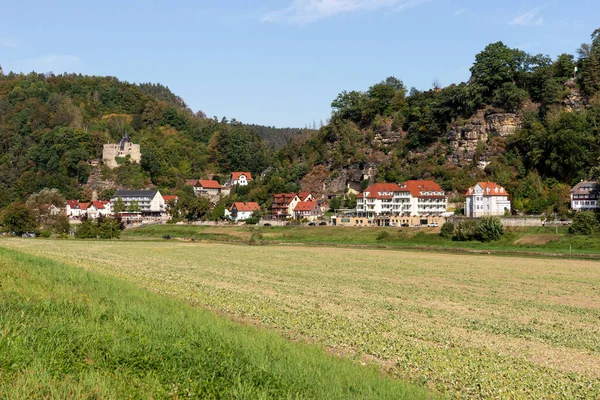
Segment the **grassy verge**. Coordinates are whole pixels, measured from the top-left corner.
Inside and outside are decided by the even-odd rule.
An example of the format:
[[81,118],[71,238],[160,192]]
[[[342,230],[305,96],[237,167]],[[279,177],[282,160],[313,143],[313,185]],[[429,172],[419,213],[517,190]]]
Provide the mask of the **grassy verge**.
[[58,262],[0,247],[0,386],[0,397],[14,399],[49,398],[177,398],[182,397],[225,398],[425,398],[429,395],[422,389],[397,381],[382,378],[375,368],[328,356],[318,347],[300,343],[291,343],[272,333],[253,327],[239,325],[177,300],[149,292],[117,279],[78,269]]
[[[438,233],[439,229],[423,228],[329,227],[321,227],[292,226],[288,227],[263,227],[263,243],[299,243],[313,245],[357,246],[403,248],[420,248],[434,250],[454,249],[458,251],[471,250],[489,251],[499,253],[541,253],[600,257],[600,236],[580,236],[568,235],[566,227],[550,227],[510,228],[501,240],[489,243],[482,243],[477,241],[459,242],[440,237]],[[166,225],[155,225],[124,232],[123,239],[158,239],[167,234],[172,238],[230,242],[245,242],[249,236],[244,227],[227,226],[221,227]],[[388,232],[384,237],[380,236],[381,232]]]

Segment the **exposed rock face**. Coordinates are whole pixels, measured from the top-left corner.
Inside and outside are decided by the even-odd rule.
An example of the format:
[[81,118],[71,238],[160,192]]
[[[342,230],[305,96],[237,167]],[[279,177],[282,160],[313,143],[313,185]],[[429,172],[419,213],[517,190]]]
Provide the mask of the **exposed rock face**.
[[571,79],[565,83],[565,87],[568,89],[568,93],[563,100],[563,104],[566,109],[570,111],[577,111],[585,106],[585,99],[579,90],[576,83],[574,79]]
[[390,118],[384,121],[378,126],[374,128],[374,137],[373,142],[377,144],[384,145],[390,145],[398,142],[402,137],[402,133],[393,130],[392,127],[393,120]]
[[494,136],[507,137],[513,135],[521,126],[521,119],[516,113],[492,113],[488,115],[481,111],[462,125],[453,124],[448,131],[447,137],[452,153],[448,158],[448,160],[460,166],[471,163],[478,150],[480,158],[478,166],[484,169],[491,155],[488,146],[489,139]]
[[521,119],[517,114],[513,113],[495,113],[489,115],[485,118],[487,129],[490,134],[497,135],[503,137],[507,137],[513,135],[521,126]]

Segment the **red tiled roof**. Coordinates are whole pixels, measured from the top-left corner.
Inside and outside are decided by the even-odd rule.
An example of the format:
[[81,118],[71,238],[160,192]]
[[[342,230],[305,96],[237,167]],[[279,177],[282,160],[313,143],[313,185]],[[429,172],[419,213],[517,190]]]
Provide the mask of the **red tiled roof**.
[[238,212],[244,212],[255,211],[260,210],[260,206],[255,202],[234,202],[230,208],[229,207],[229,211],[232,211],[234,206],[237,208]]
[[164,201],[167,202],[171,200],[178,200],[178,196],[174,195],[167,195],[163,196]]
[[394,183],[376,183],[367,188],[363,193],[359,194],[359,197],[370,198],[383,199],[392,198],[392,195],[382,195],[379,193],[384,193],[389,192],[391,193],[396,192],[403,191],[398,184]]
[[587,195],[596,193],[600,189],[596,181],[582,181],[579,183],[570,190],[570,194],[582,194]]
[[77,200],[67,200],[67,204],[71,209],[75,209],[79,208],[79,204]]
[[196,179],[190,179],[186,180],[185,184],[188,185],[195,186],[198,182],[198,180]]
[[302,201],[298,203],[297,204],[294,209],[294,211],[310,211],[314,209],[317,204],[318,203],[314,200],[310,201]]
[[444,192],[438,184],[431,180],[409,180],[402,184],[401,188],[405,190],[408,189],[413,197],[418,197],[431,196],[433,195],[421,195],[421,192]]
[[250,172],[232,172],[231,174],[231,178],[234,180],[239,180],[239,178],[241,175],[245,175],[247,180],[249,181],[252,180],[252,177]]
[[283,193],[273,194],[273,197],[276,198],[289,198],[293,199],[296,195],[293,191],[292,193]]
[[301,201],[306,201],[306,198],[312,194],[311,192],[306,191],[298,193],[298,197],[299,197]]
[[217,181],[213,180],[198,180],[198,185],[204,188],[209,189],[221,189],[221,185]]
[[106,205],[107,204],[110,202],[106,201],[93,201],[92,203],[96,209],[104,209]]
[[508,192],[501,186],[494,182],[486,181],[488,182],[479,182],[474,186],[469,188],[466,193],[467,196],[471,196],[474,192],[475,186],[479,185],[484,191],[483,196],[508,196]]
[[91,205],[91,203],[85,202],[80,202],[78,203],[81,210],[87,210]]

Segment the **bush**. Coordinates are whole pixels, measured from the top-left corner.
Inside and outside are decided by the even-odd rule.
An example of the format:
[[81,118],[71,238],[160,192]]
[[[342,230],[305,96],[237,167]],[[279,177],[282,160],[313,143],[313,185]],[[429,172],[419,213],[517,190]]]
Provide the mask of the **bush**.
[[82,219],[75,234],[76,238],[95,238],[106,239],[119,238],[121,231],[125,228],[119,219],[102,217],[101,215],[97,220],[93,220],[86,217]]
[[250,217],[245,220],[245,223],[248,225],[255,225],[259,223],[260,219],[259,217]]
[[44,238],[49,238],[51,236],[51,232],[48,230],[43,230],[40,234],[41,237]]
[[480,241],[485,242],[495,241],[501,238],[504,234],[504,228],[501,221],[498,217],[487,216],[481,218],[475,230],[475,238]]
[[454,235],[453,240],[460,241],[468,241],[473,240],[477,224],[474,220],[468,220],[466,221],[460,221],[456,226]]
[[262,227],[256,225],[252,225],[247,228],[250,233],[249,244],[254,244],[261,240],[262,240],[263,236],[262,231]]
[[454,234],[454,224],[451,222],[446,222],[441,226],[440,236],[446,238],[451,238]]
[[596,215],[593,211],[583,211],[579,212],[574,216],[572,225],[569,228],[569,233],[576,235],[592,235],[597,233],[600,231],[600,227]]
[[170,240],[171,238],[171,236],[167,234],[168,235],[163,235],[162,238],[166,240]]
[[382,230],[376,235],[376,239],[377,241],[381,241],[389,239],[391,235],[390,234],[388,230]]
[[30,209],[22,203],[13,203],[5,208],[0,216],[0,223],[6,232],[19,236],[28,233],[33,233],[37,231],[38,227],[35,217]]

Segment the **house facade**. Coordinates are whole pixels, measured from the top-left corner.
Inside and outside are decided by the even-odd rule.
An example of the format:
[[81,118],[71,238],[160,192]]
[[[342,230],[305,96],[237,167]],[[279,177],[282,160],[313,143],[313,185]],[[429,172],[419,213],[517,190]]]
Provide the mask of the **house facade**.
[[273,218],[283,219],[294,216],[294,209],[296,205],[300,200],[296,193],[292,192],[293,193],[279,193],[272,196],[271,211]]
[[244,186],[248,185],[249,182],[253,180],[252,176],[250,172],[232,172],[230,175],[228,182],[227,181],[228,186],[234,186],[238,185],[240,186]]
[[163,215],[166,211],[166,207],[164,199],[158,190],[118,190],[115,194],[111,201],[113,204],[119,197],[123,200],[126,210],[133,202],[137,202],[143,216],[152,216],[157,217]]
[[571,209],[578,211],[595,210],[599,208],[598,200],[600,187],[598,185],[596,181],[582,181],[570,190],[570,199]]
[[66,207],[65,212],[68,217],[73,219],[77,219],[81,217],[81,209],[77,200],[67,200],[66,203]]
[[447,197],[445,193],[438,184],[430,180],[411,180],[401,184],[391,183],[377,183],[369,187],[357,196],[357,205],[356,209],[358,217],[374,218],[379,216],[428,217],[441,217],[446,210],[447,206]]
[[296,204],[294,208],[294,217],[298,220],[302,219],[306,219],[310,221],[314,221],[323,216],[323,213],[316,200],[315,199],[307,201],[301,201]]
[[229,218],[234,222],[245,220],[252,217],[253,213],[260,210],[259,204],[255,202],[234,202],[225,212],[225,217]]
[[511,212],[511,205],[508,192],[501,186],[494,182],[479,182],[474,186],[468,189],[466,193],[465,208],[464,207],[465,216],[470,217],[495,216],[501,216]]

